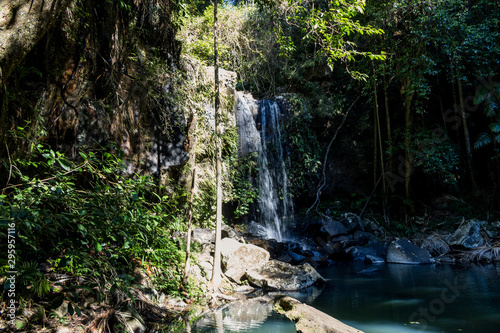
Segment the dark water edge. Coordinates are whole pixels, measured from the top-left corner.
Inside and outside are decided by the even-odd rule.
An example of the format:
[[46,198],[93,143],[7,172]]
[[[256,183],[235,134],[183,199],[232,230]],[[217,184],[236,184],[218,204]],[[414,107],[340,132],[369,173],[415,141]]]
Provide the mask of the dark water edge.
[[[346,323],[367,333],[456,332],[473,333],[500,332],[500,264],[478,265],[473,264],[461,265],[408,265],[388,264],[367,266],[363,264],[350,263],[317,270],[329,281],[322,289],[310,288],[302,292],[290,293],[290,295]],[[282,333],[295,332],[294,325],[287,319],[271,311],[269,305],[247,303],[234,307],[229,306],[217,314],[210,314],[192,326],[191,332],[265,332]]]

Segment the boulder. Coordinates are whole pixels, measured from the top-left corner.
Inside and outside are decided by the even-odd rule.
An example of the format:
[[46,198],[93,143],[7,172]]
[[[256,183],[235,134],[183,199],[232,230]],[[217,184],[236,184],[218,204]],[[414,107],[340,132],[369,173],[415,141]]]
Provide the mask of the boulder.
[[215,231],[216,230],[207,228],[205,229],[199,228],[192,230],[192,241],[200,244],[204,244],[215,243]]
[[440,256],[446,254],[451,251],[450,250],[450,246],[439,236],[435,235],[431,235],[422,242],[421,248],[425,249],[426,250],[433,256]]
[[356,241],[359,245],[363,246],[367,244],[373,236],[369,233],[364,231],[358,230],[356,230],[353,236],[354,241]]
[[466,223],[463,223],[453,234],[448,241],[451,246],[455,246],[470,249],[474,249],[484,245],[485,242],[481,234],[481,224],[479,221],[471,220]]
[[257,246],[262,248],[270,253],[271,257],[271,258],[275,258],[277,256],[284,254],[287,250],[283,244],[274,239],[260,239],[256,238],[258,239],[250,239],[246,242]]
[[368,260],[374,261],[368,257],[376,258],[375,262],[383,261],[386,256],[388,246],[386,242],[376,241],[368,244],[364,246],[352,246],[345,249],[345,255],[346,259],[356,261],[366,261]]
[[280,290],[287,291],[298,290],[317,284],[321,284],[325,283],[324,278],[309,264],[305,264],[296,266],[283,262],[275,260],[272,260],[263,266],[255,267],[248,269],[245,275],[249,282],[253,285],[266,290]]
[[200,268],[201,268],[203,272],[202,277],[209,279],[212,274],[213,266],[213,254],[215,250],[215,244],[203,244],[202,251],[193,253],[196,260],[195,261]]
[[432,262],[432,258],[428,251],[417,246],[411,242],[407,239],[399,239],[392,242],[389,246],[387,253],[386,261],[389,263],[414,264],[427,264]]
[[372,256],[376,257],[376,253],[371,249],[367,247],[359,246],[353,246],[348,248],[347,248],[345,252],[347,259],[355,261],[365,261],[367,256]]
[[384,227],[379,225],[375,222],[371,220],[366,219],[362,221],[362,223],[365,231],[366,231],[377,237],[381,238],[385,238],[387,234],[387,233]]
[[347,228],[348,232],[351,232],[355,230],[363,230],[363,226],[360,219],[356,214],[352,213],[345,213],[343,218],[339,221]]
[[363,332],[345,324],[334,318],[308,305],[302,303],[295,299],[288,296],[279,296],[275,299],[274,310],[284,315],[295,323],[297,332],[308,333],[363,333]]
[[323,223],[321,230],[322,231],[326,232],[329,236],[334,237],[347,234],[349,230],[339,221],[334,220],[329,217],[327,217],[327,218]]
[[227,238],[231,238],[236,240],[239,242],[244,243],[245,241],[243,237],[231,227],[227,225],[223,224],[221,230],[221,237],[222,239]]
[[257,246],[250,244],[243,244],[231,238],[225,238],[221,240],[221,258],[224,274],[233,281],[239,283],[242,277],[248,269],[255,266],[259,267],[265,265],[269,260],[270,256],[269,252]]
[[385,263],[385,260],[383,258],[371,255],[366,255],[364,262],[368,264],[381,264]]

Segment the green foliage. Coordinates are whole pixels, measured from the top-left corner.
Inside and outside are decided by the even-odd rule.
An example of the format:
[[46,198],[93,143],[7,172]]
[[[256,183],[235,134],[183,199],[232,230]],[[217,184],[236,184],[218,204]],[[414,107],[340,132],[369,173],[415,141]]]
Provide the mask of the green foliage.
[[455,184],[457,180],[455,174],[458,170],[459,166],[459,156],[456,148],[445,134],[445,133],[442,129],[435,131],[428,130],[419,132],[413,136],[411,152],[413,156],[413,162],[416,167],[421,167],[425,173],[438,175],[441,179],[443,183],[450,184]]
[[[157,267],[156,279],[161,287],[168,291],[178,291],[180,278],[179,267],[182,261],[183,253],[171,236],[174,231],[183,231],[185,225],[179,222],[178,202],[166,196],[162,197],[157,194],[157,186],[152,178],[144,176],[128,177],[123,173],[124,162],[113,146],[92,151],[79,150],[79,163],[70,160],[63,154],[39,143],[33,146],[31,154],[8,161],[3,160],[5,169],[12,171],[9,184],[0,197],[0,219],[2,223],[2,235],[6,233],[5,225],[14,222],[16,230],[16,260],[27,284],[31,286],[30,291],[42,296],[48,291],[46,278],[37,271],[35,262],[43,262],[49,257],[55,269],[76,275],[93,276],[103,289],[112,281],[122,287],[131,284],[131,279],[126,275],[139,262]],[[6,265],[3,258],[1,265]]]
[[225,200],[234,203],[236,207],[234,211],[235,218],[238,219],[249,214],[251,205],[257,201],[259,193],[258,192],[258,188],[252,183],[252,179],[255,179],[257,171],[256,152],[243,157],[237,157],[233,158],[232,169],[231,168],[232,173],[231,177],[232,181],[230,194]]
[[478,105],[482,104],[484,108],[484,113],[491,121],[489,125],[489,133],[485,132],[481,133],[473,146],[477,149],[484,147],[493,143],[500,143],[500,114],[499,110],[500,100],[500,83],[494,83],[487,86],[483,86],[478,90],[474,100],[474,104]]
[[[279,47],[276,42],[277,36],[274,30],[273,15],[271,10],[266,7],[259,9],[254,5],[238,6],[228,5],[218,9],[219,37],[219,63],[221,68],[238,72],[238,89],[255,91],[260,93],[273,94],[283,68],[283,61],[279,56]],[[213,65],[213,6],[208,6],[201,15],[186,18],[182,29],[178,35],[184,45],[183,52],[210,65]]]
[[[378,35],[383,34],[383,30],[375,28],[369,25],[363,25],[355,18],[364,12],[365,0],[335,1],[327,1],[323,2],[309,1],[288,0],[286,3],[288,7],[286,19],[287,24],[298,27],[301,31],[301,39],[310,41],[313,44],[319,46],[318,53],[326,57],[328,63],[332,66],[339,60],[345,62],[352,62],[358,57],[366,57],[372,60],[384,60],[386,57],[383,51],[378,54],[361,50],[354,41],[352,35]],[[285,42],[283,46],[286,52],[291,49],[291,43],[289,37],[281,37],[280,40]],[[353,78],[362,79],[365,75],[356,71],[351,71],[347,68]],[[283,27],[280,32],[286,31]]]
[[284,141],[289,151],[290,166],[288,169],[289,187],[293,196],[296,197],[309,190],[310,184],[316,184],[319,179],[320,168],[322,164],[321,160],[324,148],[319,141],[315,131],[312,127],[313,117],[311,113],[311,108],[306,99],[297,95],[293,95],[290,99],[291,110],[293,111],[293,115],[285,125],[285,131],[283,131]]

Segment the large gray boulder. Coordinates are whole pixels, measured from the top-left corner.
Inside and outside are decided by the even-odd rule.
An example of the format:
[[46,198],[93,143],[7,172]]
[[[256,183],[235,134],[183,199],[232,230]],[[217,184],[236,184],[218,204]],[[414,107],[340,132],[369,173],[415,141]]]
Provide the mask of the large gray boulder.
[[485,242],[481,234],[481,228],[482,222],[471,220],[462,224],[449,239],[448,242],[451,246],[455,246],[462,247],[470,249],[474,249],[484,245]]
[[421,248],[422,248],[428,251],[431,255],[436,256],[441,256],[450,252],[450,247],[440,236],[436,235],[431,235],[422,242]]
[[392,242],[389,246],[387,253],[386,261],[389,263],[412,264],[425,264],[432,263],[432,258],[428,251],[417,246],[411,242],[407,239],[399,239]]
[[321,284],[325,283],[324,278],[308,263],[302,265],[296,266],[276,260],[272,260],[263,266],[250,268],[245,275],[249,282],[255,286],[267,290],[278,290],[287,291],[298,290],[317,284]]
[[363,333],[363,332],[345,324],[321,311],[302,303],[295,299],[288,296],[281,296],[276,298],[274,306],[274,310],[279,313],[284,315],[295,323],[297,332],[308,333]]
[[221,240],[221,258],[223,271],[226,276],[235,282],[239,283],[242,277],[248,269],[256,266],[259,267],[264,265],[269,261],[270,257],[269,252],[257,246],[250,244],[243,244],[231,238],[225,238]]
[[325,232],[332,237],[335,237],[341,235],[345,235],[347,234],[349,230],[339,221],[334,220],[329,217],[327,217],[323,223],[323,225],[320,230]]
[[192,230],[192,241],[201,244],[206,244],[215,243],[215,230],[210,228],[199,228]]

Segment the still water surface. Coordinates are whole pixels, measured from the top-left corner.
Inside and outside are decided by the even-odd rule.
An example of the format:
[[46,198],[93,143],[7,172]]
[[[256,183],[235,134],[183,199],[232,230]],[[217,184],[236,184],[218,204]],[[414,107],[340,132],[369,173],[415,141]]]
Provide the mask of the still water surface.
[[[362,264],[345,264],[319,269],[320,274],[329,281],[322,289],[310,288],[302,292],[289,295],[335,317],[345,323],[368,333],[454,332],[473,333],[493,333],[500,332],[500,264],[494,265],[406,265],[390,264],[366,266]],[[193,325],[192,332],[263,332],[282,333],[295,332],[294,325],[285,318],[271,311],[271,306],[257,302],[247,302],[230,306],[218,313],[209,315]]]

